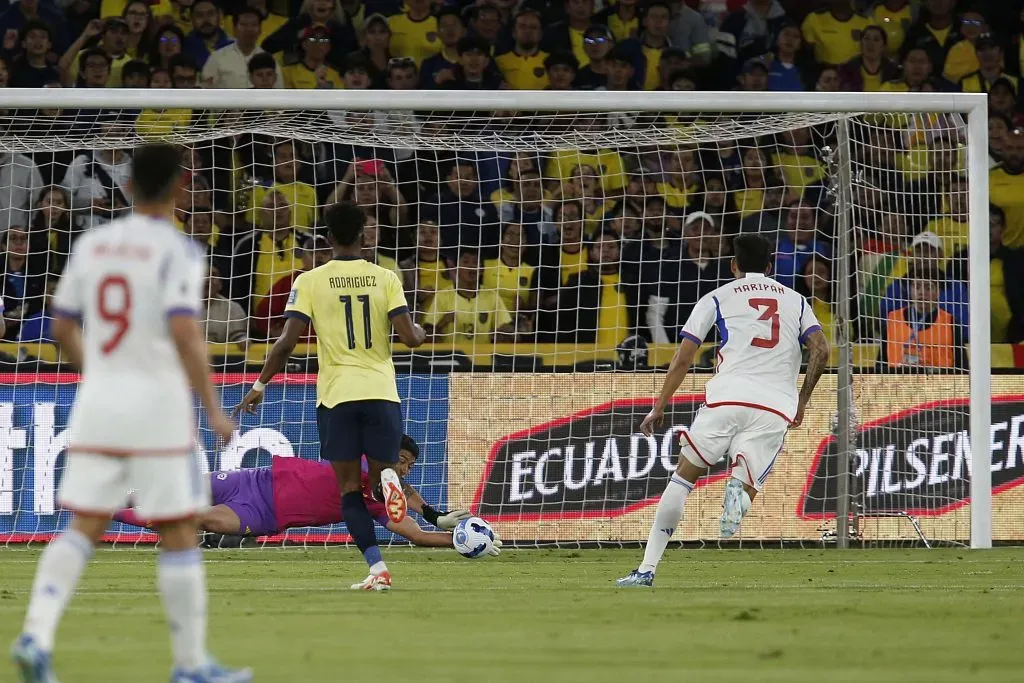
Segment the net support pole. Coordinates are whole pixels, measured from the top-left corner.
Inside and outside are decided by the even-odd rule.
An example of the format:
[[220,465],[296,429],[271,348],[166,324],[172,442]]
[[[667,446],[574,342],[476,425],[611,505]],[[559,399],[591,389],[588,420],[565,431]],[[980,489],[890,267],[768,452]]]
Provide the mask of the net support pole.
[[980,100],[968,113],[967,128],[967,142],[969,201],[969,324],[970,441],[972,458],[970,489],[971,501],[970,544],[972,548],[992,548],[991,410],[990,303],[990,251],[988,143],[988,124],[987,101]]
[[850,260],[853,245],[851,216],[853,204],[852,197],[852,185],[851,148],[849,137],[850,120],[844,117],[837,122],[838,170],[837,214],[837,248],[839,256],[836,262],[838,321],[836,328],[836,340],[838,348],[837,388],[836,459],[837,468],[836,491],[836,544],[839,549],[849,548],[850,493],[849,464],[853,445],[852,402],[852,357],[849,330],[851,319]]

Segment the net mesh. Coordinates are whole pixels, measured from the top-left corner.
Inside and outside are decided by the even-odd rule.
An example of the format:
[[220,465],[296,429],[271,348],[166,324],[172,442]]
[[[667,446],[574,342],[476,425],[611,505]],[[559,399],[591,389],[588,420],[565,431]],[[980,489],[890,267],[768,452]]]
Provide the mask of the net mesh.
[[[331,257],[320,222],[324,205],[349,198],[368,213],[363,256],[399,274],[415,318],[429,328],[431,342],[415,352],[394,346],[406,431],[420,444],[420,456],[407,480],[436,508],[466,507],[493,521],[503,538],[519,543],[637,542],[646,538],[655,503],[675,465],[680,428],[692,420],[715,362],[715,338],[705,344],[660,433],[647,440],[634,432],[658,389],[686,318],[698,298],[728,280],[732,235],[760,232],[777,244],[775,277],[807,296],[834,347],[831,370],[822,380],[803,426],[791,431],[779,462],[737,536],[754,544],[819,543],[835,535],[838,457],[852,458],[853,538],[867,542],[959,541],[969,538],[966,341],[966,177],[964,120],[956,116],[920,113],[883,115],[588,112],[530,113],[243,111],[166,109],[134,111],[9,111],[0,123],[0,227],[6,227],[6,381],[0,414],[7,436],[0,453],[0,533],[8,542],[43,539],[67,522],[55,505],[74,383],[49,340],[48,297],[80,233],[130,211],[131,148],[145,140],[171,140],[187,146],[188,175],[175,213],[175,225],[205,248],[210,268],[205,330],[225,405],[238,403],[281,329],[291,280]],[[203,426],[199,441],[213,470],[271,466],[271,456],[318,457],[315,411],[315,336],[311,329],[257,415],[243,418],[239,437],[220,449]],[[690,498],[677,539],[715,543],[727,468],[719,464]],[[849,348],[856,433],[849,450],[837,441],[839,347]],[[266,542],[324,543],[345,540],[344,526],[291,530]],[[846,173],[852,184],[849,239],[843,239],[839,198]],[[113,525],[110,538],[127,544],[154,539],[133,526]],[[995,521],[996,539],[1019,533],[1004,515]],[[845,159],[837,139],[838,126],[848,126],[850,154]]]

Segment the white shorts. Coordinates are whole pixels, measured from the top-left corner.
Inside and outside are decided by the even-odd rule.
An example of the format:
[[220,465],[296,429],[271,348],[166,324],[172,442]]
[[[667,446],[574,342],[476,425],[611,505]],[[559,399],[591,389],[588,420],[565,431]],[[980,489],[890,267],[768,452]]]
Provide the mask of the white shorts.
[[126,507],[130,497],[140,517],[157,522],[168,522],[186,519],[206,509],[211,501],[204,454],[195,451],[180,455],[142,455],[121,457],[78,452],[68,454],[58,497],[59,504],[66,509],[83,514],[107,515]]
[[712,408],[702,407],[698,412],[691,426],[683,431],[680,439],[681,455],[698,467],[710,467],[721,461],[725,456],[730,456],[731,476],[760,491],[774,465],[783,445],[789,423],[786,419],[775,413],[751,407],[734,405],[719,405]]

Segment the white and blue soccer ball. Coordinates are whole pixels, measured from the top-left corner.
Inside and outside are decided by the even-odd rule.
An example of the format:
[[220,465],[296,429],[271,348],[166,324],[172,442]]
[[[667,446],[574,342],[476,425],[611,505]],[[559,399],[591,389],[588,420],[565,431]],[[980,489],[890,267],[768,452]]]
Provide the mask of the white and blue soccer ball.
[[470,517],[459,522],[453,531],[453,544],[456,551],[466,558],[477,559],[485,556],[493,546],[495,535],[490,525],[484,520],[478,517]]

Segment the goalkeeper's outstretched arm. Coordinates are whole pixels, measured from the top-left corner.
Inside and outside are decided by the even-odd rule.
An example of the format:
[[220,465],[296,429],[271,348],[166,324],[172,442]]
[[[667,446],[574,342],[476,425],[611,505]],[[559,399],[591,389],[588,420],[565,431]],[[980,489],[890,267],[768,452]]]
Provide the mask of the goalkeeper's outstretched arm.
[[828,341],[823,331],[819,329],[810,334],[805,343],[808,349],[808,360],[803,384],[799,394],[797,413],[791,424],[792,427],[798,427],[802,424],[806,407],[817,384],[830,358],[830,350]]

